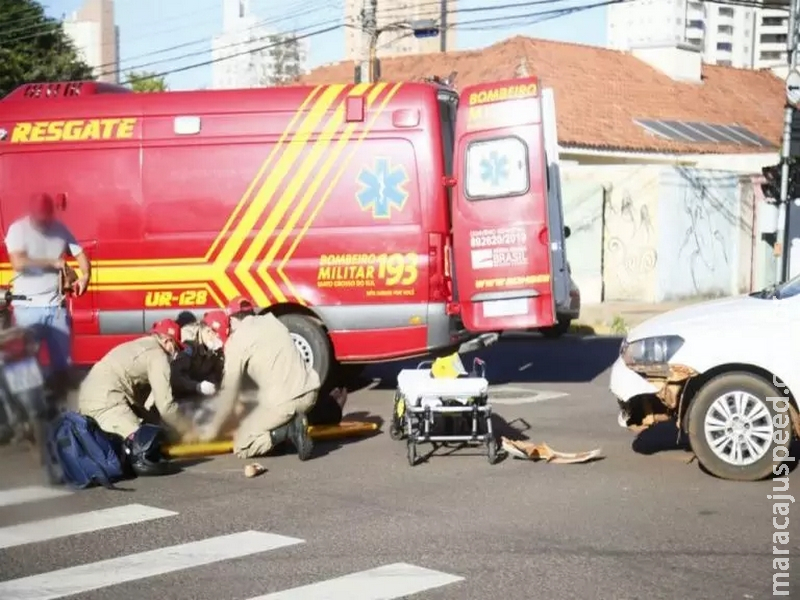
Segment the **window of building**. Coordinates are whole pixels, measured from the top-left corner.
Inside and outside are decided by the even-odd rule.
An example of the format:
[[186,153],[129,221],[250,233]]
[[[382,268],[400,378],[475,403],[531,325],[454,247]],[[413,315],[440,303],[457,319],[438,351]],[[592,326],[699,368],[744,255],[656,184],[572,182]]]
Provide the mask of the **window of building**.
[[705,28],[704,22],[701,20],[690,20],[688,23],[688,27],[692,29],[697,29],[704,30]]
[[529,190],[528,149],[523,140],[513,135],[494,139],[477,141],[469,144],[466,154],[466,194],[470,201],[521,195]]
[[725,51],[729,52],[732,51],[732,44],[727,42],[718,42],[716,45],[716,49],[719,51]]
[[762,26],[783,26],[784,19],[780,17],[763,17],[761,22]]
[[734,15],[734,9],[731,7],[720,7],[719,10],[719,15],[725,17],[733,17]]
[[718,33],[721,34],[729,34],[729,35],[733,33],[733,27],[729,25],[719,25],[717,29]]

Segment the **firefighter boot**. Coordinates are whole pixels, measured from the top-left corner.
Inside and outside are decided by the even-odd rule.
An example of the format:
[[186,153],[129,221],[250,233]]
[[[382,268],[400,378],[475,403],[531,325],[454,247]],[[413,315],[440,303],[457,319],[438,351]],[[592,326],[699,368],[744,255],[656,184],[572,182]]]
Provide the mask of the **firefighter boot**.
[[313,443],[308,434],[308,427],[306,415],[297,413],[290,422],[270,432],[274,448],[287,441],[291,442],[295,448],[301,461],[305,461],[310,458],[313,450]]

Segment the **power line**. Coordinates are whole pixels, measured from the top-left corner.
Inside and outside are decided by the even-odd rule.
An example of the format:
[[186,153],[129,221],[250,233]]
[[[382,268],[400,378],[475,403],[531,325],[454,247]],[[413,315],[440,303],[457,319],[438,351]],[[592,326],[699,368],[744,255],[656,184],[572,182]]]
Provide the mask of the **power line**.
[[[156,75],[158,77],[165,77],[174,73],[181,72],[213,64],[236,57],[274,47],[288,43],[292,43],[293,39],[288,41],[252,49],[225,57],[213,59],[182,67],[165,71]],[[345,24],[340,24],[310,33],[304,36],[295,39],[301,39],[323,34],[345,27],[352,27],[351,25]],[[540,15],[551,15],[550,18],[558,18],[558,11],[551,10],[540,13],[531,13],[526,16],[533,17]],[[468,23],[475,24],[483,22],[494,22],[502,18],[500,17],[485,19],[476,19]],[[572,7],[569,9],[558,9],[562,11],[568,10],[574,12],[594,8],[598,5],[589,5],[589,8],[579,7]],[[627,2],[632,0],[607,0],[602,4],[611,3]],[[536,0],[540,3],[553,3],[561,0]],[[526,5],[532,4],[527,1]],[[473,10],[470,12],[477,12],[477,10]]]
[[257,47],[249,49],[245,51],[218,58],[196,63],[182,67],[169,70],[159,73],[154,74],[153,77],[161,78],[172,74],[206,66],[217,63],[237,57],[246,55],[302,40],[307,39],[328,33],[342,28],[345,25],[340,24],[328,27],[300,36],[296,36],[289,40]]

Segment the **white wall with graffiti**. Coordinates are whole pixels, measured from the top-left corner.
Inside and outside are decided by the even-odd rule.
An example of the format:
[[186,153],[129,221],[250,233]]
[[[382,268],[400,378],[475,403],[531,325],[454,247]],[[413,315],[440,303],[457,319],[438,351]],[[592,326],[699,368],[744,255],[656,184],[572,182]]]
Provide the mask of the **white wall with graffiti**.
[[655,302],[746,293],[764,285],[770,278],[771,249],[757,234],[755,205],[759,200],[752,178],[729,172],[656,165],[627,165],[623,166],[566,166],[562,175],[565,221],[573,233],[567,241],[567,256],[585,304],[607,301]]

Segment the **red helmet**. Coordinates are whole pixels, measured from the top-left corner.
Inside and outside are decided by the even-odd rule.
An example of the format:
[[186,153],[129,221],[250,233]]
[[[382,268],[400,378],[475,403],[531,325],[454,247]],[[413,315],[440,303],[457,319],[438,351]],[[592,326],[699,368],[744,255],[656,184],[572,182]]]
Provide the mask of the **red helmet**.
[[225,311],[220,310],[216,310],[205,313],[203,317],[202,322],[208,326],[219,336],[223,343],[226,342],[230,334],[230,322],[228,316]]
[[254,305],[252,301],[242,296],[238,296],[230,301],[226,309],[228,315],[232,315],[245,312],[254,312]]
[[183,344],[181,340],[181,328],[173,319],[164,319],[155,323],[154,324],[151,330],[152,333],[161,335],[169,338],[173,340],[179,348],[183,348]]

